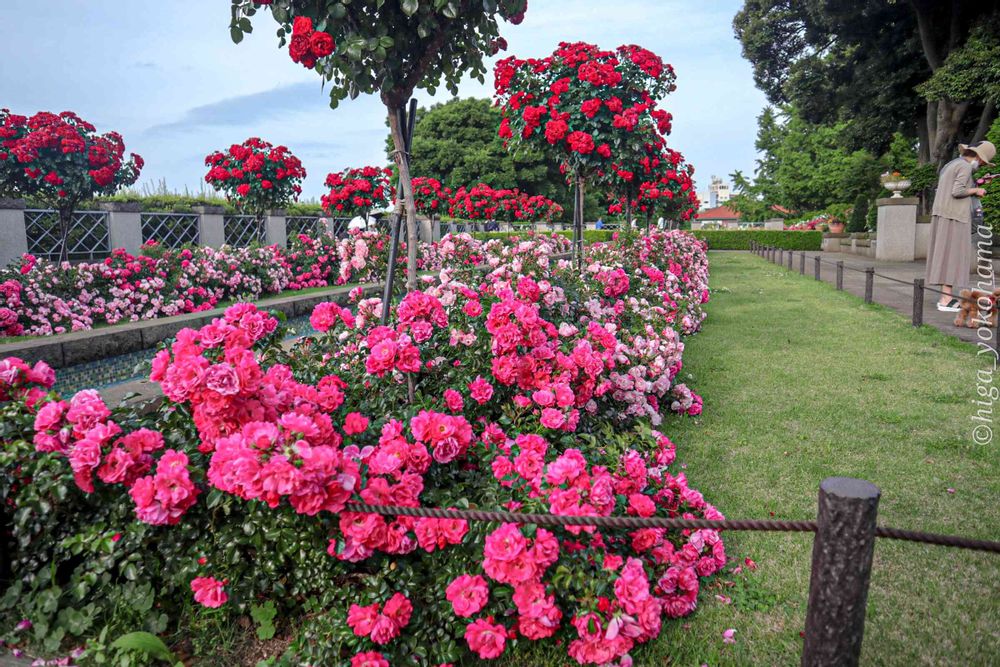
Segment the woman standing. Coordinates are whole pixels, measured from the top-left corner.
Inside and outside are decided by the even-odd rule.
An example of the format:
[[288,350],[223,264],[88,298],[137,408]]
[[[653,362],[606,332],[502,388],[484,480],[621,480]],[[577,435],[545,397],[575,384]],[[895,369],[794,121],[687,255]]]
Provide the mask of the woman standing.
[[940,173],[932,211],[932,222],[926,272],[926,279],[929,284],[941,285],[942,296],[937,305],[937,310],[945,312],[958,312],[960,302],[952,296],[952,289],[968,282],[972,260],[971,225],[971,205],[969,197],[985,195],[985,189],[973,187],[973,173],[982,165],[990,165],[997,151],[991,142],[983,141],[971,145],[959,144],[960,156],[944,166]]

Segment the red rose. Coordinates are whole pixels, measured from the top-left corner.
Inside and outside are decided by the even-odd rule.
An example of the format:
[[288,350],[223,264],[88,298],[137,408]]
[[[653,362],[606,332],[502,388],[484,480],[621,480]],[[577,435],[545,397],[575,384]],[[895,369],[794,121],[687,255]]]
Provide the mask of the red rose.
[[236,189],[240,197],[245,197],[249,194],[250,190],[250,184],[240,184]]
[[572,150],[582,154],[588,154],[594,150],[594,143],[593,138],[590,134],[579,131],[570,133],[567,137],[567,142]]
[[317,58],[325,57],[333,53],[335,46],[333,38],[327,32],[314,32],[309,39],[310,49],[313,55]]
[[306,58],[311,56],[311,45],[310,38],[304,35],[293,35],[289,47],[289,52],[291,59],[295,62],[303,63]]
[[273,186],[272,182],[269,180],[262,180],[261,183],[261,187],[266,190],[272,188]]
[[299,16],[293,20],[293,29],[292,31],[293,35],[304,35],[308,36],[313,30],[313,25],[312,21],[309,17]]
[[568,125],[564,121],[558,120],[551,120],[546,123],[545,135],[547,140],[550,144],[555,144],[564,137],[565,137],[568,130]]
[[581,112],[588,118],[593,118],[600,110],[602,103],[600,99],[596,98],[592,98],[583,102],[581,105]]
[[596,150],[598,154],[605,158],[609,158],[611,155],[611,151],[609,146],[607,143],[603,143],[598,146]]

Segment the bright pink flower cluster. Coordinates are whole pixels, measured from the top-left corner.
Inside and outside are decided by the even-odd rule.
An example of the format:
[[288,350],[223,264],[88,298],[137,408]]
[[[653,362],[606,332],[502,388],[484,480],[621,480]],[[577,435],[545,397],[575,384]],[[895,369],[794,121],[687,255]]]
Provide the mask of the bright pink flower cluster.
[[195,601],[204,606],[210,608],[217,608],[223,605],[228,600],[228,596],[224,590],[225,581],[220,581],[211,577],[196,577],[190,583],[191,590],[193,591]]
[[353,603],[348,611],[347,622],[356,636],[369,637],[376,644],[383,645],[400,635],[400,631],[408,625],[413,611],[413,605],[405,595],[396,592],[382,605],[375,603],[363,607]]

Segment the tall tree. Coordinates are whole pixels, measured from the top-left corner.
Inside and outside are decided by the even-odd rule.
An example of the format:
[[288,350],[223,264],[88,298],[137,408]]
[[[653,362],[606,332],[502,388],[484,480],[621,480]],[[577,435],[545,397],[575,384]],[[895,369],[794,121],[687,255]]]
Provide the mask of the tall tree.
[[987,24],[999,0],[910,0],[906,3],[883,0],[747,0],[734,20],[734,29],[743,46],[744,55],[753,63],[756,82],[774,104],[794,103],[806,120],[815,123],[833,123],[850,117],[856,120],[845,137],[879,155],[886,149],[894,131],[901,130],[920,139],[920,162],[942,164],[951,157],[956,142],[973,137],[979,127],[988,127],[997,110],[983,95],[960,101],[941,94],[926,100],[915,90],[945,64],[950,53],[960,50],[978,26]]
[[520,24],[527,7],[527,0],[366,0],[310,2],[283,0],[262,3],[257,0],[232,0],[231,38],[237,43],[252,30],[251,18],[265,5],[279,25],[277,33],[281,47],[288,44],[290,58],[317,72],[328,83],[332,108],[347,97],[378,93],[387,110],[402,198],[397,205],[397,216],[405,210],[407,224],[408,290],[416,289],[418,243],[415,205],[402,123],[405,106],[418,86],[433,94],[442,83],[454,94],[463,75],[469,74],[482,81],[486,72],[484,58],[506,46],[499,34],[499,19]]

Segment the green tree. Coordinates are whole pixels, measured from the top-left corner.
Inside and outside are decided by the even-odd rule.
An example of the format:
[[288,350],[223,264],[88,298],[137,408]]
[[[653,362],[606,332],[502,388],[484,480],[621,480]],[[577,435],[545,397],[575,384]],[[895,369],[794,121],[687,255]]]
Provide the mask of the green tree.
[[[466,73],[483,82],[486,71],[484,59],[504,46],[499,34],[499,19],[520,24],[527,7],[527,0],[366,0],[310,2],[295,0],[274,0],[266,6],[279,26],[277,33],[280,46],[288,45],[291,58],[316,72],[327,82],[332,108],[348,97],[378,93],[387,110],[401,192],[396,214],[406,213],[408,261],[407,289],[416,289],[418,243],[415,204],[401,121],[404,116],[404,108],[416,88],[422,88],[433,94],[442,84],[453,93]],[[253,29],[251,19],[263,5],[256,0],[232,0],[231,38],[237,43]]]
[[[572,197],[565,178],[556,165],[539,151],[527,146],[516,152],[507,151],[497,133],[502,114],[487,98],[453,98],[445,102],[418,108],[415,121],[411,162],[413,174],[436,179],[453,190],[484,182],[498,189],[516,189],[550,198],[568,210],[572,207]],[[587,215],[592,216],[599,214],[598,192],[588,194],[586,205]],[[391,136],[386,139],[387,154],[391,156],[393,148]]]
[[937,87],[927,100],[916,89],[943,67],[951,54],[961,50],[977,27],[984,24],[999,5],[998,0],[911,0],[905,3],[877,0],[746,0],[734,19],[734,29],[743,46],[744,56],[753,63],[756,82],[773,104],[794,104],[807,122],[833,124],[849,118],[853,121],[843,136],[854,147],[865,147],[878,156],[885,151],[895,130],[920,139],[920,162],[941,165],[952,157],[957,141],[971,138],[997,114],[981,90],[973,99],[956,99]]
[[753,184],[742,173],[732,174],[737,195],[729,205],[746,217],[757,219],[771,217],[771,207],[777,205],[795,211],[817,211],[837,203],[848,204],[860,195],[870,198],[877,192],[882,163],[866,149],[849,150],[843,137],[852,130],[851,122],[839,122],[832,125],[815,125],[805,120],[794,106],[776,111],[767,108],[758,119],[758,135],[756,146],[760,152]]

